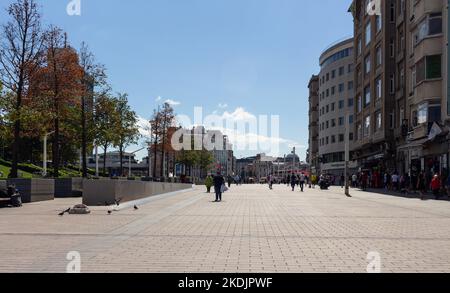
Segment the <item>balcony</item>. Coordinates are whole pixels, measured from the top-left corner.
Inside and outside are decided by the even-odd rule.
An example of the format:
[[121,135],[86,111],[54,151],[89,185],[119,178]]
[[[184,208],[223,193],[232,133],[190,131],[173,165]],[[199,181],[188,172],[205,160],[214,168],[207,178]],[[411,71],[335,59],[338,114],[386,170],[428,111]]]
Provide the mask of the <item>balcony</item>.
[[428,127],[427,123],[423,123],[425,124],[421,124],[415,127],[414,128],[408,135],[408,140],[417,140],[421,138],[426,137],[428,134]]
[[443,49],[445,45],[442,40],[443,34],[440,34],[431,36],[425,38],[417,44],[414,48],[414,63],[416,63],[420,61],[423,57],[433,55],[442,55]]
[[424,101],[424,100],[438,97],[442,97],[442,79],[434,79],[432,80],[427,80],[423,81],[417,85],[415,89],[415,93],[414,98],[410,99],[414,104],[418,104]]
[[437,12],[441,12],[442,10],[442,1],[440,0],[422,0],[417,2],[415,5],[413,15],[414,13],[414,18],[411,24],[411,27],[415,27],[422,19],[422,15],[423,16],[430,13]]

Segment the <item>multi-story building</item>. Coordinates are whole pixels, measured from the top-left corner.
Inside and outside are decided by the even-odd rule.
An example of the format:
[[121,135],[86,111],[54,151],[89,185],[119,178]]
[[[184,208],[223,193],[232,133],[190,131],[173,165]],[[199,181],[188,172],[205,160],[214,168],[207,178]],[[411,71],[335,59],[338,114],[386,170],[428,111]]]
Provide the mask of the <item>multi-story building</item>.
[[319,77],[313,74],[308,85],[309,91],[309,143],[308,156],[307,160],[311,168],[310,172],[317,174],[320,172],[319,155],[319,97]]
[[[331,46],[323,52],[320,58],[320,62],[321,70],[319,76],[318,121],[318,149],[320,165],[320,172],[340,176],[345,173],[345,142],[347,118],[349,125],[353,125],[354,117],[354,52],[354,43],[352,38],[339,42]],[[350,145],[353,145],[354,131],[348,131]],[[353,172],[356,167],[355,163],[351,162],[349,172]],[[314,148],[314,139],[311,139],[310,149]],[[312,111],[310,116],[314,116],[314,111]],[[313,136],[314,132],[309,135]]]
[[354,76],[355,82],[355,116],[354,131],[355,159],[357,159],[361,168],[380,174],[386,170],[393,172],[396,167],[396,145],[394,135],[394,131],[396,127],[395,119],[396,99],[396,57],[402,53],[395,48],[397,43],[396,0],[380,0],[381,15],[370,15],[367,10],[368,0],[354,0],[352,6],[354,21],[354,42],[355,52],[354,56],[355,70]]
[[[405,26],[407,31],[406,40],[406,91],[407,99],[404,113],[405,143],[398,150],[398,160],[402,169],[409,172],[413,175],[417,174],[420,170],[425,171],[429,178],[435,173],[441,172],[448,173],[449,145],[448,141],[449,107],[448,90],[449,86],[448,75],[448,14],[448,1],[442,0],[432,0],[426,1],[418,0],[399,7],[404,12]],[[403,21],[400,17],[397,22]],[[403,111],[399,114],[403,115]]]
[[449,153],[448,130],[450,108],[449,104],[448,55],[448,0],[381,0],[381,15],[368,15],[366,7],[368,1],[356,0],[351,4],[354,18],[355,42],[355,81],[356,85],[355,122],[355,141],[357,158],[363,167],[373,170],[404,173],[409,173],[415,177],[419,171],[425,171],[430,178],[432,173],[445,172],[448,168]]

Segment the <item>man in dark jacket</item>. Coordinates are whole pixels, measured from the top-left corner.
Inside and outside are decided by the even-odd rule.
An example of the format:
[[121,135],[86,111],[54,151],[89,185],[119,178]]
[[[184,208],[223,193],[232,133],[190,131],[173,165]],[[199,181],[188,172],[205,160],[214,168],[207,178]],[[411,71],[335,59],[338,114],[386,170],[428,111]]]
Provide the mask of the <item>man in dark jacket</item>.
[[214,180],[214,185],[216,197],[216,202],[222,201],[222,187],[225,183],[225,181],[222,175],[221,175],[219,171],[215,177],[214,176],[213,182]]

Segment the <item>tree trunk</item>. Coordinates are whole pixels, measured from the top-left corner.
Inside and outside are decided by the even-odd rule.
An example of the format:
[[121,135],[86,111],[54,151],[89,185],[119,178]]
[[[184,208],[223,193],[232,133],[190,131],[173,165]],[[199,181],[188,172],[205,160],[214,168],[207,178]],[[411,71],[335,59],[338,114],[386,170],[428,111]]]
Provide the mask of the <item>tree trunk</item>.
[[53,173],[53,177],[55,178],[59,178],[59,119],[55,117],[54,124],[54,130],[55,130],[52,147],[52,157]]
[[[21,125],[20,116],[18,117],[14,123],[14,140],[12,148],[12,164],[9,176],[9,178],[18,178],[18,168],[19,154],[20,144],[21,136],[20,138]],[[19,80],[17,93],[16,110],[18,112],[20,111],[22,102],[23,80],[23,75],[21,72],[21,79]]]
[[153,176],[155,179],[156,175],[156,171],[157,157],[157,140],[155,137],[154,150],[154,157],[153,172]]

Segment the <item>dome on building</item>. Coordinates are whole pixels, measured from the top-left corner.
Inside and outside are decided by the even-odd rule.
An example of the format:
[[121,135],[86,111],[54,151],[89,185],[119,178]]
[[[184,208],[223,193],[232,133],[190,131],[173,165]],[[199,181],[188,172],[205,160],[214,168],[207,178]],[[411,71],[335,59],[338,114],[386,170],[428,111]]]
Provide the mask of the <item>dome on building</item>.
[[[286,160],[293,160],[294,158],[294,154],[290,153],[292,154],[290,154],[286,156]],[[300,159],[298,155],[295,155],[295,159],[298,163],[300,160]]]

